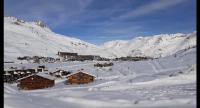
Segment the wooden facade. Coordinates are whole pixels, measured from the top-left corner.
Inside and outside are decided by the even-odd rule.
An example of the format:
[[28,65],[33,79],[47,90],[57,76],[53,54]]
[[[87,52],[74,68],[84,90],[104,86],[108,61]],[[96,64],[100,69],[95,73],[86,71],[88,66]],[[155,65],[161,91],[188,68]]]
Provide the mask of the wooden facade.
[[50,79],[37,75],[33,75],[29,76],[25,78],[19,80],[18,83],[19,81],[18,87],[21,89],[29,90],[38,89],[46,88],[54,86],[55,83],[54,80]]
[[67,81],[68,84],[86,84],[92,82],[93,82],[95,77],[89,74],[82,72],[78,72],[74,74],[72,74],[68,76],[67,77],[68,80]]

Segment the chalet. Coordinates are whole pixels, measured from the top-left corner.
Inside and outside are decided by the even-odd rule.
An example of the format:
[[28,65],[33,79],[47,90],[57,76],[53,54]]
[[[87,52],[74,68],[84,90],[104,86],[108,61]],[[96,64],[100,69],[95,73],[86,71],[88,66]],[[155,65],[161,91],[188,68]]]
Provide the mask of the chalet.
[[58,54],[57,55],[65,59],[72,59],[77,57],[79,55],[77,53],[63,52],[58,52]]
[[71,74],[66,77],[67,79],[67,83],[70,84],[84,84],[88,83],[93,82],[95,77],[94,76],[87,73],[86,73],[79,71],[73,74]]
[[55,84],[54,78],[46,74],[42,73],[37,73],[39,74],[35,74],[19,79],[18,80],[18,84],[17,86],[21,89],[29,90],[38,89],[46,88],[54,86]]

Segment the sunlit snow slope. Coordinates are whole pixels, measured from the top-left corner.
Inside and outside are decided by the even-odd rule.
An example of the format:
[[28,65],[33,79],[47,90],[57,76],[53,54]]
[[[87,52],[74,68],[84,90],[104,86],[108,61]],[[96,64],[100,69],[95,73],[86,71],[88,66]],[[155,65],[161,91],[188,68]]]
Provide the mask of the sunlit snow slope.
[[108,42],[100,46],[98,46],[85,42],[81,40],[66,36],[54,33],[47,27],[43,23],[39,22],[27,22],[18,19],[14,17],[4,17],[4,61],[15,61],[17,57],[22,56],[47,56],[56,57],[57,52],[60,51],[71,52],[75,52],[81,54],[88,54],[99,55],[102,57],[112,58],[116,57],[129,56],[140,56],[161,57],[170,55],[182,49],[188,48],[196,45],[196,32],[188,34],[183,34],[179,33],[175,34],[164,34],[146,37],[138,37],[128,41],[123,40],[119,40]]
[[179,33],[175,34],[163,34],[145,37],[138,37],[131,40],[117,40],[108,42],[103,44],[102,47],[103,47],[119,57],[124,56],[143,56],[158,57],[162,57],[173,54],[178,51],[184,49],[186,49],[190,47],[196,46],[196,32],[192,32],[194,33],[186,34]]
[[102,57],[109,57],[113,55],[111,54],[110,54],[103,50],[99,47],[81,40],[61,35],[55,33],[46,27],[41,26],[40,22],[26,22],[13,17],[4,17],[4,61],[14,60],[15,59],[19,56],[49,56],[53,57],[56,56],[57,52],[60,51],[76,52],[80,54],[92,54],[97,55],[101,54]]

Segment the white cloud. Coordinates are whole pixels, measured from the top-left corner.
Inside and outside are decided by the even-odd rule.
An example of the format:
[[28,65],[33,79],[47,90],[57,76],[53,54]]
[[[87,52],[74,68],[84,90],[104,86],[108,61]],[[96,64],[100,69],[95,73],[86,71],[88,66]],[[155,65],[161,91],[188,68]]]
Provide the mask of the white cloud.
[[173,6],[181,3],[187,1],[185,0],[162,0],[156,1],[154,0],[154,1],[148,4],[143,5],[133,10],[128,12],[128,13],[123,14],[116,18],[117,19],[124,19],[138,17],[144,15],[149,14],[153,12],[168,8],[171,6]]

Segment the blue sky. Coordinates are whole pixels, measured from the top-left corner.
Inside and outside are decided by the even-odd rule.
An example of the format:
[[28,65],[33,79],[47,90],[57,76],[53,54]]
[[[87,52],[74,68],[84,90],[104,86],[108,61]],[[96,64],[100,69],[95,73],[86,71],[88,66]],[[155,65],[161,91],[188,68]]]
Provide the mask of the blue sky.
[[137,36],[148,36],[157,34],[168,33],[179,33],[177,32],[186,33],[196,31],[196,0],[4,0],[4,16],[12,16],[20,18],[29,21],[41,20],[47,24],[49,28],[56,33],[78,38],[91,43],[96,44],[101,44],[106,41],[124,39],[131,39]]

